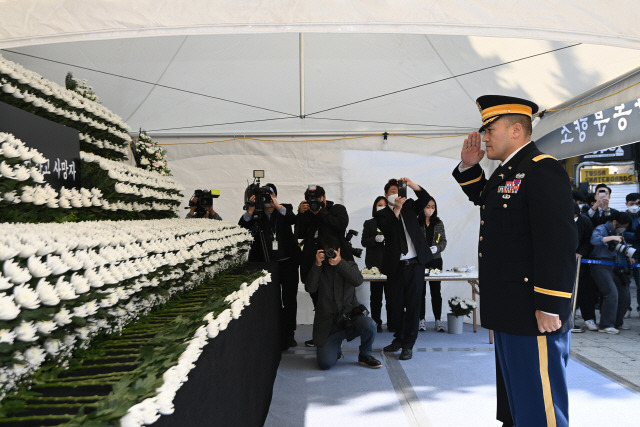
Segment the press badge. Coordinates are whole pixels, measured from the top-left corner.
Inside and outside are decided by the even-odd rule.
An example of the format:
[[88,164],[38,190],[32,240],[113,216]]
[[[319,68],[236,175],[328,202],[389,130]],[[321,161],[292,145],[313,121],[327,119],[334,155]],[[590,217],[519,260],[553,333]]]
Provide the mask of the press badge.
[[278,249],[278,244],[277,240],[273,240],[272,243],[272,250],[277,251]]

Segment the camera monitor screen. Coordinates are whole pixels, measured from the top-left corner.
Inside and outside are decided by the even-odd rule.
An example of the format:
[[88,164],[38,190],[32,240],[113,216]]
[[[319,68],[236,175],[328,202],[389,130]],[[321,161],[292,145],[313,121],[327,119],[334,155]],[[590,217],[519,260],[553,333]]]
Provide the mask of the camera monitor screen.
[[265,174],[264,175],[264,170],[253,170],[253,177],[256,178],[264,178]]

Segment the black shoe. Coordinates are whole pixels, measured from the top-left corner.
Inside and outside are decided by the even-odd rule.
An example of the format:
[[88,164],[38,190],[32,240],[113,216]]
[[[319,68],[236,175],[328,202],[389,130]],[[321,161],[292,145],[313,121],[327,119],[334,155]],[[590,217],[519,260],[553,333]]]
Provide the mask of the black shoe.
[[396,341],[391,341],[393,342],[389,345],[383,348],[383,351],[386,352],[394,352],[399,351],[402,347],[401,343]]
[[313,341],[313,339],[305,341],[304,345],[306,346],[304,347],[315,347],[315,345]]
[[337,355],[337,361],[338,361],[344,358],[343,352],[341,350]]
[[412,349],[405,349],[407,348],[403,349],[399,357],[399,360],[408,360],[412,358]]
[[358,362],[359,364],[372,369],[379,368],[382,366],[381,362],[375,358],[371,355],[367,356],[363,356],[359,355],[358,358]]
[[381,324],[377,324],[377,333],[381,333],[383,332],[383,328],[382,328]]

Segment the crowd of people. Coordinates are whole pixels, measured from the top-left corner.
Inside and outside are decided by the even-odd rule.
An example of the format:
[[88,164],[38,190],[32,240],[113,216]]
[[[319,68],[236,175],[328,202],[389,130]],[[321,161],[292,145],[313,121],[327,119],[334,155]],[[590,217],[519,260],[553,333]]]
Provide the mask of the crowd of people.
[[[576,251],[576,258],[581,262],[577,293],[577,306],[584,321],[582,325],[574,327],[573,332],[596,331],[611,334],[619,334],[621,330],[628,330],[629,326],[624,323],[624,318],[631,315],[632,309],[630,294],[631,276],[637,285],[640,281],[640,270],[634,265],[640,256],[634,253],[640,248],[640,193],[630,193],[626,195],[626,211],[619,211],[609,206],[612,190],[606,184],[598,184],[594,192],[586,195],[579,191],[573,191],[574,207],[574,219],[577,225],[579,242]],[[638,293],[637,308],[640,312],[640,293]],[[597,308],[600,316],[596,319]]]
[[[447,245],[443,221],[439,219],[435,200],[424,189],[407,178],[389,179],[384,188],[384,195],[376,198],[373,205],[372,218],[363,223],[362,244],[366,250],[365,263],[368,268],[377,267],[388,277],[385,284],[372,284],[370,306],[371,312],[357,300],[355,289],[363,283],[363,277],[354,259],[355,250],[349,241],[347,232],[349,217],[345,206],[329,201],[323,187],[312,185],[304,192],[304,200],[298,204],[297,213],[292,205],[278,202],[276,185],[265,184],[269,197],[262,209],[258,208],[254,194],[246,202],[246,211],[239,220],[239,225],[251,231],[255,239],[249,253],[249,262],[268,262],[277,268],[277,279],[281,287],[282,318],[281,347],[283,351],[298,344],[295,339],[298,278],[302,281],[313,303],[314,315],[312,338],[304,342],[304,346],[316,348],[318,367],[329,370],[342,356],[342,342],[360,337],[361,343],[358,359],[360,364],[370,368],[378,368],[382,363],[371,354],[376,332],[382,332],[382,309],[383,293],[387,312],[387,329],[395,333],[393,341],[384,349],[388,352],[402,351],[399,358],[405,360],[410,359],[418,330],[426,330],[425,313],[426,286],[424,280],[425,267],[442,268],[442,252]],[[439,282],[430,282],[431,300],[436,319],[436,331],[445,331],[441,321],[442,301]],[[417,200],[406,197],[406,187],[414,190]]]

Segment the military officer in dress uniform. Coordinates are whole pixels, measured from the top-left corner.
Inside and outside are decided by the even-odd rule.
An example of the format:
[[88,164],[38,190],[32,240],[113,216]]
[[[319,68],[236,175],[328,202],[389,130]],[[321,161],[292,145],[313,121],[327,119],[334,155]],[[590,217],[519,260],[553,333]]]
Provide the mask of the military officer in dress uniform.
[[[495,347],[497,364],[498,418],[504,425],[529,426],[568,426],[568,396],[566,369],[569,354],[571,322],[571,300],[576,269],[575,258],[577,235],[573,219],[572,191],[567,173],[555,158],[540,152],[530,138],[532,130],[531,119],[538,109],[537,105],[527,100],[507,96],[487,95],[476,99],[482,115],[482,127],[465,139],[461,154],[462,161],[453,171],[454,177],[470,200],[480,207],[479,268],[481,326],[495,330]],[[479,164],[485,153],[480,146],[485,141],[487,157],[502,162],[488,180]]]

